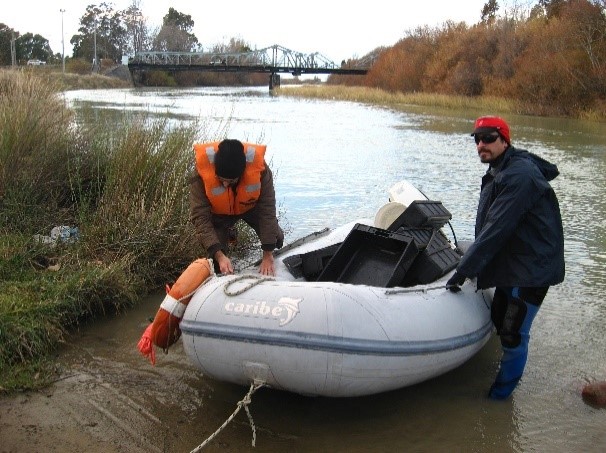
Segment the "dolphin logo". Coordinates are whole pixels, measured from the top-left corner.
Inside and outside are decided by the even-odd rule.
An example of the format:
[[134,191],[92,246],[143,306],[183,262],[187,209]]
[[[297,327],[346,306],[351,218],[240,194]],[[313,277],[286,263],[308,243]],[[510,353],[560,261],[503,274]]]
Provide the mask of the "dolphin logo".
[[288,297],[283,297],[278,300],[277,305],[283,307],[286,311],[286,317],[280,319],[279,327],[281,327],[287,324],[293,320],[295,316],[299,313],[299,304],[303,298],[295,299]]

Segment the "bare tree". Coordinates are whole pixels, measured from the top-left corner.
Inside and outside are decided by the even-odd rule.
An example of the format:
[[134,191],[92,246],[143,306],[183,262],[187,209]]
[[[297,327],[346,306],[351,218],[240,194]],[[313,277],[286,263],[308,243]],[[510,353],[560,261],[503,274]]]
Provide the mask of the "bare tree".
[[127,9],[123,11],[123,15],[126,29],[126,52],[132,54],[148,49],[150,45],[150,34],[147,27],[147,24],[140,7],[140,0],[133,0]]

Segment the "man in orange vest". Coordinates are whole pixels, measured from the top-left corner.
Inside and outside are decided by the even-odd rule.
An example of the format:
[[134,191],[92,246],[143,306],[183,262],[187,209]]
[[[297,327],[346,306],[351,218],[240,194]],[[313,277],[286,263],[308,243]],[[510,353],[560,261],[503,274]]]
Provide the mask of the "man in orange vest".
[[234,273],[233,265],[227,254],[229,237],[237,221],[243,220],[254,229],[260,241],[263,254],[259,272],[263,275],[273,276],[275,272],[273,250],[283,246],[284,234],[278,223],[276,211],[276,203],[272,172],[265,162],[266,146],[242,142],[232,139],[226,139],[222,141],[194,145],[196,164],[196,172],[191,180],[190,189],[191,220],[202,244],[214,260],[216,271],[225,274]]

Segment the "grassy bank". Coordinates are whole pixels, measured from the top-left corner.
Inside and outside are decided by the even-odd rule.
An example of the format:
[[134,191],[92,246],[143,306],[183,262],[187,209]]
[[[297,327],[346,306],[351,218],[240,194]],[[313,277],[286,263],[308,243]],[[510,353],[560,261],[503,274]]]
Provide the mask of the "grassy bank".
[[[0,75],[0,392],[43,385],[53,374],[52,362],[48,358],[72,328],[100,314],[120,311],[136,302],[149,289],[156,290],[175,277],[203,251],[196,247],[188,219],[189,215],[187,178],[192,168],[191,144],[197,139],[208,139],[201,124],[171,128],[166,121],[132,115],[117,126],[99,121],[76,124],[73,113],[56,94],[61,85],[27,72],[2,71]],[[51,239],[53,227],[68,226],[65,238]]]
[[26,75],[29,77],[39,78],[42,83],[46,84],[62,91],[68,90],[91,89],[102,89],[125,88],[132,87],[133,85],[128,68],[122,65],[111,68],[107,68],[103,73],[94,74],[87,68],[74,68],[73,63],[69,69],[79,69],[79,73],[70,71],[64,73],[60,68],[54,67],[39,66],[27,67],[19,67],[15,69],[0,69],[0,73]]
[[502,98],[490,97],[473,98],[466,96],[458,96],[422,93],[395,93],[375,88],[322,84],[324,85],[288,86],[278,89],[277,93],[281,95],[321,99],[351,101],[383,106],[395,109],[405,109],[414,106],[428,106],[452,109],[480,110],[504,113],[518,113],[519,107],[516,103]]
[[[390,92],[375,88],[323,84],[321,85],[285,86],[275,91],[278,95],[322,99],[352,101],[387,107],[396,110],[409,110],[413,107],[426,106],[449,109],[477,111],[479,114],[483,112],[494,112],[501,115],[514,114],[525,114],[532,115],[531,111],[518,101],[495,97],[482,96],[476,97],[446,95],[426,93],[408,93]],[[585,112],[580,115],[580,119],[602,121],[606,119],[597,112]]]

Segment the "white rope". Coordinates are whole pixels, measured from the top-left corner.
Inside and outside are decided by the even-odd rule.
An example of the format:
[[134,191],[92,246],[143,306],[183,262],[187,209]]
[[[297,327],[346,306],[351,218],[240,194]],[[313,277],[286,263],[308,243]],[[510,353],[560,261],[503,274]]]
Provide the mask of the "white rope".
[[[232,297],[240,295],[255,286],[265,281],[271,281],[275,279],[272,277],[268,277],[259,275],[251,274],[243,274],[231,280],[225,284],[224,288],[224,292],[226,296]],[[228,289],[231,285],[239,281],[248,279],[253,281],[241,289],[231,293]]]
[[197,453],[209,443],[234,419],[242,407],[244,407],[248,417],[252,432],[252,446],[255,447],[256,441],[256,428],[248,406],[252,401],[252,394],[265,385],[264,383],[256,383],[252,382],[248,392],[242,400],[237,403],[237,408],[219,428],[201,444],[189,453]]

